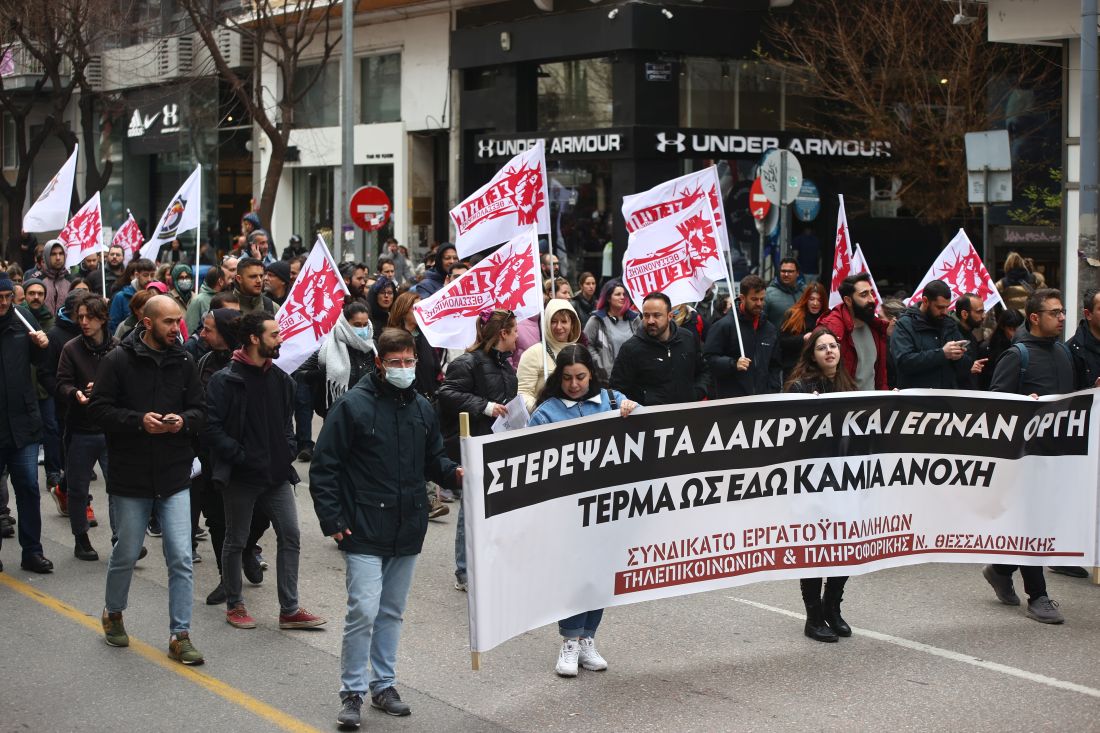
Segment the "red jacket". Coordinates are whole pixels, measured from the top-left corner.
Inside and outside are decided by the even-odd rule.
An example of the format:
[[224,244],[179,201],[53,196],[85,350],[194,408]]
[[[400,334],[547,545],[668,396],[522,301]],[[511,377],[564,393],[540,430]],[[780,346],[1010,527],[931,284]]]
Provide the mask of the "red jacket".
[[[819,319],[817,327],[826,327],[837,337],[844,366],[851,376],[855,377],[858,359],[852,336],[854,325],[853,316],[845,304],[841,303]],[[875,388],[879,390],[887,390],[887,331],[889,324],[886,320],[876,317],[869,325],[876,347]]]

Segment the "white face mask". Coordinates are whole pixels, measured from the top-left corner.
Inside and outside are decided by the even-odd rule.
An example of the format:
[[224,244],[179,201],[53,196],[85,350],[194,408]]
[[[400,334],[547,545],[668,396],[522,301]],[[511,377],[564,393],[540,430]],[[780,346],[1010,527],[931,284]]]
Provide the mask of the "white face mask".
[[387,368],[385,372],[385,378],[387,382],[399,389],[406,389],[410,387],[415,379],[415,367],[409,367],[405,368]]

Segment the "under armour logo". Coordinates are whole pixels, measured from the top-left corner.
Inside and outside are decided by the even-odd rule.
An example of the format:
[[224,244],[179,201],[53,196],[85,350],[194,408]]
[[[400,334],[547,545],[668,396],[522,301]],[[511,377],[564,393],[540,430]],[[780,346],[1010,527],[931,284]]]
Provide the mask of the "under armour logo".
[[179,104],[165,104],[162,109],[163,116],[162,121],[163,126],[171,128],[179,125]]
[[492,139],[483,139],[478,141],[478,158],[492,157],[494,145]]
[[657,139],[657,143],[656,147],[659,152],[665,152],[669,146],[674,146],[676,152],[681,153],[685,151],[686,147],[684,143],[686,136],[684,133],[676,133],[674,139],[669,139],[665,132],[661,132],[656,135]]

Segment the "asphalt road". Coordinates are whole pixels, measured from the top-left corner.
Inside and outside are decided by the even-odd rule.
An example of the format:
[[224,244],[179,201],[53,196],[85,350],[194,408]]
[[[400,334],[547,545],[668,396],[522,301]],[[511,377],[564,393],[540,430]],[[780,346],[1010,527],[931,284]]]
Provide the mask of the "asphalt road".
[[[375,731],[1045,731],[1100,731],[1100,586],[1051,574],[1047,580],[1067,619],[1064,626],[1044,626],[997,602],[976,565],[931,564],[884,571],[850,580],[843,609],[856,634],[835,644],[816,643],[802,636],[801,602],[795,582],[773,582],[610,609],[597,638],[611,669],[566,680],[553,674],[559,641],[552,626],[531,631],[483,655],[481,671],[470,670],[465,594],[452,589],[453,537],[457,505],[451,515],[432,523],[411,592],[398,662],[398,689],[413,708],[412,717],[395,718],[364,708],[364,729]],[[74,559],[68,525],[43,494],[44,546],[57,567],[52,575],[38,576],[20,570],[16,540],[4,540],[0,581],[0,731],[222,731],[334,730],[338,703],[340,638],[345,601],[343,556],[320,534],[305,485],[297,492],[302,535],[300,594],[303,606],[330,619],[320,630],[278,631],[273,535],[262,540],[272,571],[261,586],[246,586],[246,603],[260,628],[242,631],[226,625],[222,608],[203,605],[218,576],[208,541],[199,544],[205,561],[195,567],[193,639],[208,663],[187,669],[167,659],[167,582],[157,538],[146,540],[151,552],[135,574],[125,621],[134,644],[126,650],[107,647],[99,630],[109,537],[102,483],[92,485],[102,523],[91,536],[103,559],[93,564]]]

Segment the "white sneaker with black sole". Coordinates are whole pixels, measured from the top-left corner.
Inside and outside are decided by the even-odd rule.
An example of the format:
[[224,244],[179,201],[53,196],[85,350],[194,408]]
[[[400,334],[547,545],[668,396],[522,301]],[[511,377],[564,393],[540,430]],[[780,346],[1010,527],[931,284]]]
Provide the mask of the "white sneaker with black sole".
[[564,677],[576,677],[578,673],[578,666],[580,651],[580,646],[578,640],[574,639],[565,639],[562,644],[555,670],[558,675]]

